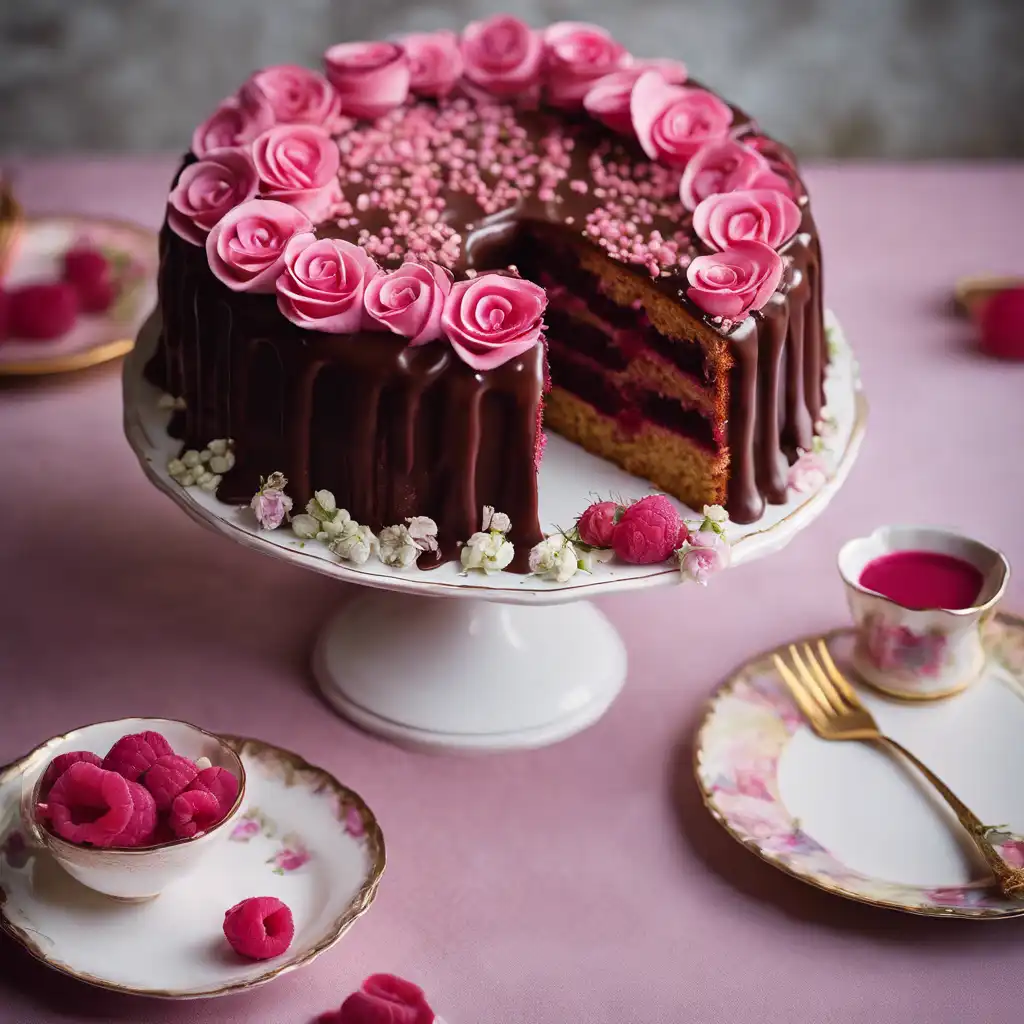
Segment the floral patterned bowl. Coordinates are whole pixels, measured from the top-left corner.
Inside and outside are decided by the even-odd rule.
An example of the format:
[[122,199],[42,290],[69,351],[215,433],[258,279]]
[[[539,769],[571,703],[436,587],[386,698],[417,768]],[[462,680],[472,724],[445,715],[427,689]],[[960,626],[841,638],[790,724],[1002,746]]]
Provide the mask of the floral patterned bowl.
[[[50,740],[32,753],[22,777],[22,816],[26,830],[37,843],[47,848],[60,866],[81,883],[97,891],[121,900],[149,899],[159,894],[170,884],[195,870],[210,850],[227,838],[244,801],[246,782],[245,769],[236,752],[220,738],[188,723],[166,719],[132,718],[86,726]],[[239,781],[239,793],[231,809],[221,821],[201,835],[146,847],[102,849],[71,843],[38,826],[34,815],[38,786],[47,765],[57,755],[76,750],[89,750],[102,756],[120,736],[152,729],[165,736],[176,752],[195,760],[205,756],[214,766],[229,769]]]
[[[953,531],[917,526],[882,526],[866,537],[850,540],[840,551],[838,563],[854,622],[856,639],[851,663],[863,681],[888,695],[911,700],[939,699],[959,692],[979,677],[986,661],[981,629],[1006,590],[1010,568],[1005,556],[991,547]],[[981,572],[982,588],[971,607],[912,609],[865,587],[860,581],[866,565],[877,558],[899,551],[937,552],[967,562]]]

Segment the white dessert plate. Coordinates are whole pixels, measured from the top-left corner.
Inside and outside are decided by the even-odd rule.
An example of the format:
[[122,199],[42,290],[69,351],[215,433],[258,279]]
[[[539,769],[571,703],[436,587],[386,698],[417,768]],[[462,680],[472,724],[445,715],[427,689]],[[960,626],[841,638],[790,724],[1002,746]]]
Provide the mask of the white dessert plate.
[[[305,965],[336,943],[372,903],[385,865],[384,839],[372,812],[360,797],[329,774],[285,750],[250,738],[223,737],[241,756],[247,775],[246,802],[228,840],[209,853],[194,872],[148,902],[122,902],[87,889],[62,870],[45,850],[27,845],[20,821],[21,773],[46,752],[38,750],[0,770],[0,927],[45,965],[91,985],[127,993],[170,999],[210,997],[248,989]],[[296,936],[283,956],[260,962],[246,961],[230,948],[221,929],[225,910],[250,896],[276,896],[292,908]]]
[[156,301],[157,236],[154,231],[128,222],[80,216],[28,218],[18,229],[11,266],[2,283],[8,289],[34,282],[50,282],[60,279],[62,254],[74,244],[86,243],[101,250],[107,256],[120,289],[112,307],[103,314],[82,314],[68,334],[53,340],[41,341],[12,338],[0,342],[0,375],[41,375],[67,372],[97,365],[128,353],[134,345],[135,337]]
[[[956,820],[932,789],[903,761],[863,742],[825,742],[813,734],[791,699],[767,652],[744,665],[714,694],[696,740],[695,773],[707,808],[731,835],[769,864],[825,891],[871,905],[929,916],[989,919],[1024,916],[1024,901],[1009,900],[988,884],[986,867]],[[1024,866],[1024,744],[1024,618],[998,612],[987,628],[988,666],[982,678],[958,696],[928,704],[895,702],[860,686],[859,694],[885,732],[915,753],[987,824],[997,828],[994,841],[1009,864]],[[851,631],[839,630],[826,637],[840,671],[854,682],[848,663]]]
[[[361,567],[340,562],[322,543],[300,542],[288,528],[261,532],[250,509],[229,506],[197,487],[183,488],[167,473],[167,462],[179,455],[182,443],[166,433],[172,413],[159,405],[160,393],[143,378],[142,368],[155,349],[160,327],[156,314],[145,325],[124,370],[125,433],[149,479],[196,520],[248,546],[331,576],[366,586],[427,596],[445,596],[528,604],[559,603],[621,590],[678,582],[680,575],[675,564],[628,565],[615,561],[596,565],[592,573],[578,573],[564,585],[534,576],[509,572],[460,574],[461,567],[455,560],[430,571],[394,569],[373,558]],[[845,480],[859,450],[866,422],[867,404],[860,388],[858,365],[835,318],[828,313],[827,322],[832,356],[825,384],[827,433],[822,454],[828,479],[809,493],[793,493],[785,504],[768,507],[760,520],[751,524],[728,526],[732,566],[778,551],[819,516]],[[596,496],[636,499],[652,492],[651,484],[588,452],[561,437],[553,435],[549,437],[539,476],[540,523],[546,533],[569,528]],[[687,518],[701,518],[694,511],[674,502]]]

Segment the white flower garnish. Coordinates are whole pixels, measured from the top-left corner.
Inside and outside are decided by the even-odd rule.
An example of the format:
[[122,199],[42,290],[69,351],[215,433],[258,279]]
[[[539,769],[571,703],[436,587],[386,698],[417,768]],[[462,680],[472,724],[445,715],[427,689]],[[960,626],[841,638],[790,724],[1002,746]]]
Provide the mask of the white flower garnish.
[[728,521],[729,517],[728,512],[720,505],[705,505],[703,508],[703,517],[713,523],[722,525]]
[[311,515],[305,514],[299,514],[291,518],[291,526],[292,530],[300,539],[307,540],[311,540],[317,538],[320,531],[320,522]]
[[167,467],[169,475],[183,487],[199,486],[202,490],[213,493],[221,482],[223,474],[229,471],[235,464],[235,457],[231,449],[232,442],[228,439],[218,439],[213,441],[204,449],[188,449],[178,458],[169,460]]
[[506,540],[503,533],[495,531],[474,533],[461,549],[460,557],[463,568],[462,575],[466,575],[471,570],[476,569],[488,573],[504,569],[511,561],[514,555],[514,545]]
[[384,564],[403,569],[409,568],[415,564],[417,559],[422,552],[411,535],[408,527],[403,524],[383,528],[378,537],[379,547],[379,557]]
[[437,524],[431,518],[423,516],[414,516],[406,519],[409,534],[422,551],[436,552],[438,548],[437,534],[438,530]]
[[[295,521],[302,520],[297,534],[304,539],[315,538],[325,542],[344,537],[356,525],[347,510],[338,508],[333,493],[326,490],[318,490],[307,504],[306,508],[307,516],[296,516],[293,520],[293,530],[295,530]],[[313,529],[308,522],[309,517],[317,523],[317,530],[310,535],[309,531]]]
[[[286,518],[292,507],[294,501],[283,491],[288,482],[281,472],[273,472],[261,484],[250,505],[261,529],[270,530],[277,529]],[[210,461],[211,467],[215,461],[225,459],[220,455],[211,455]]]
[[550,578],[559,583],[567,582],[580,568],[579,554],[571,540],[565,534],[557,533],[547,537],[532,548],[529,557],[529,567],[531,572],[539,576]]
[[371,529],[367,526],[357,524],[349,518],[349,526],[344,532],[330,540],[328,548],[342,559],[360,565],[365,563],[378,546],[377,538]]

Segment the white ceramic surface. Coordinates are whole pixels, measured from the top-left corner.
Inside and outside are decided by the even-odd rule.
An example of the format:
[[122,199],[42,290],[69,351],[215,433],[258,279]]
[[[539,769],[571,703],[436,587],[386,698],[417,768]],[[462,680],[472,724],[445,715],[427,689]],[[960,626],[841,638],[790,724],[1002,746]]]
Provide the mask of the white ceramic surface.
[[[1009,563],[1001,553],[958,532],[922,526],[882,526],[866,537],[849,540],[837,557],[857,635],[851,662],[861,678],[890,695],[919,700],[946,697],[963,689],[980,676],[985,659],[981,638],[981,622],[1002,597],[1009,579]],[[910,609],[860,584],[860,576],[872,560],[897,551],[932,551],[952,556],[973,565],[982,573],[983,585],[973,606],[960,609]]]
[[[365,729],[407,746],[434,747],[472,752],[538,747],[564,739],[597,721],[618,694],[626,677],[626,652],[620,637],[602,613],[587,601],[542,608],[487,602],[466,602],[371,591],[342,608],[322,630],[314,654],[314,669],[322,694],[338,711]],[[565,637],[586,637],[586,643],[572,645],[567,657]]]
[[[47,847],[54,858],[69,874],[88,887],[119,899],[144,899],[157,895],[169,885],[194,872],[215,847],[227,839],[245,798],[245,771],[237,754],[219,738],[187,723],[157,718],[133,718],[100,723],[80,728],[49,741],[30,755],[21,776],[22,826],[35,841]],[[239,795],[225,818],[202,836],[138,849],[98,849],[70,843],[38,826],[33,811],[38,795],[38,784],[50,761],[62,753],[86,750],[103,757],[118,738],[146,730],[158,731],[168,740],[175,752],[191,759],[208,758],[212,765],[230,770],[239,779]]]
[[[530,604],[552,604],[655,585],[676,585],[681,575],[672,565],[626,565],[615,561],[595,566],[593,574],[579,573],[565,585],[523,574],[474,572],[462,577],[456,561],[429,571],[392,569],[374,558],[361,567],[342,563],[321,543],[302,543],[287,529],[260,531],[250,510],[226,505],[197,487],[183,488],[168,475],[167,462],[179,454],[181,443],[167,434],[170,411],[158,407],[159,392],[142,378],[142,368],[155,348],[159,325],[155,313],[145,326],[124,368],[124,424],[127,437],[149,479],[193,518],[243,544],[349,582],[400,592]],[[851,469],[863,437],[867,407],[860,386],[857,364],[834,319],[829,316],[835,352],[825,387],[828,409],[835,423],[829,480],[812,494],[795,494],[785,505],[769,506],[761,520],[748,526],[729,525],[733,566],[780,550],[823,511]],[[652,492],[652,486],[558,436],[550,434],[539,474],[540,522],[545,529],[568,528],[597,494],[638,498]],[[692,518],[696,514],[676,501],[678,508]]]
[[[734,837],[774,866],[827,891],[870,904],[924,915],[988,918],[1024,915],[1024,902],[1009,900],[989,885],[990,874],[954,816],[930,787],[902,760],[866,743],[822,741],[809,729],[775,670],[769,653],[753,659],[728,680],[713,697],[696,743],[696,774],[709,810]],[[946,701],[924,704],[896,702],[862,688],[859,693],[883,730],[922,759],[987,823],[998,828],[994,841],[1009,864],[1024,867],[1024,743],[1024,619],[999,612],[986,628],[986,645],[992,657],[977,685]],[[849,679],[850,629],[832,635],[828,642],[839,667]]]
[[[429,571],[392,569],[375,560],[359,567],[342,564],[321,543],[300,543],[289,530],[259,531],[250,510],[230,507],[197,488],[184,489],[169,477],[165,466],[181,447],[166,431],[170,413],[158,407],[159,393],[142,378],[142,367],[154,349],[158,324],[155,316],[144,329],[124,371],[125,433],[149,479],[194,519],[244,545],[333,577],[396,595],[374,594],[355,601],[328,622],[315,648],[314,668],[322,693],[334,708],[363,728],[405,745],[464,751],[495,751],[542,746],[568,737],[599,719],[623,685],[626,669],[623,644],[608,621],[590,605],[572,606],[567,602],[655,585],[680,585],[678,568],[605,563],[563,585],[509,572],[460,576],[457,562]],[[778,551],[818,516],[845,479],[859,450],[867,415],[856,363],[833,320],[834,359],[825,387],[834,428],[831,474],[819,490],[768,510],[760,522],[747,527],[729,526],[733,566]],[[593,499],[594,493],[640,497],[651,486],[557,436],[550,436],[540,473],[541,522],[568,525]],[[564,644],[565,636],[587,636],[585,649]],[[693,585],[693,600],[700,600],[704,591]],[[469,598],[471,603],[445,601],[443,597]]]
[[64,217],[53,216],[28,219],[22,226],[10,270],[4,279],[4,286],[11,289],[28,283],[58,281],[62,273],[61,262],[64,252],[76,242],[85,241],[117,256],[130,270],[121,293],[110,310],[102,314],[82,314],[69,333],[59,338],[46,341],[34,341],[12,338],[0,344],[0,374],[34,374],[63,372],[86,367],[122,355],[130,349],[139,330],[156,300],[157,237],[155,232],[131,223],[75,215]]
[[[28,842],[18,820],[23,774],[28,758],[0,770],[0,927],[48,966],[99,987],[165,998],[189,999],[248,989],[305,964],[333,945],[371,904],[385,864],[384,839],[372,814],[360,797],[324,771],[281,749],[256,741],[224,737],[243,759],[247,777],[247,795],[239,818],[192,875],[168,887],[157,899],[139,903],[118,902],[82,886],[59,867],[49,852]],[[247,961],[230,950],[222,931],[224,911],[249,896],[276,896],[288,904],[294,915],[297,934],[284,955],[262,962]]]

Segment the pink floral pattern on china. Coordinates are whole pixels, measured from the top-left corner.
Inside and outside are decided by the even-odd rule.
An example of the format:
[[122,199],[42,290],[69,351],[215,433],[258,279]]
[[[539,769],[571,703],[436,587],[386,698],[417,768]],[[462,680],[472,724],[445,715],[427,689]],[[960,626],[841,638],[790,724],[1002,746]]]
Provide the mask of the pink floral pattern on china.
[[300,837],[294,833],[290,833],[282,838],[282,844],[279,850],[267,859],[267,863],[273,865],[273,873],[280,875],[289,874],[299,870],[312,860],[312,856]]
[[[956,908],[973,916],[1000,916],[1019,912],[1019,905],[984,884],[942,887],[925,887],[891,882],[865,875],[848,867],[802,829],[781,800],[778,784],[778,760],[793,734],[806,723],[767,656],[750,664],[717,693],[697,739],[697,777],[710,810],[736,838],[787,872],[827,890],[868,902],[929,914],[942,914],[945,908]],[[1010,865],[1024,867],[1024,836],[993,830],[993,843]],[[1015,619],[1001,631],[1024,636],[1024,624]]]
[[907,627],[888,623],[883,615],[873,614],[868,617],[862,635],[862,652],[875,667],[882,671],[900,675],[906,683],[918,678],[927,679],[935,678],[946,664],[948,651],[948,638],[942,631],[935,629],[922,634],[916,633]]

